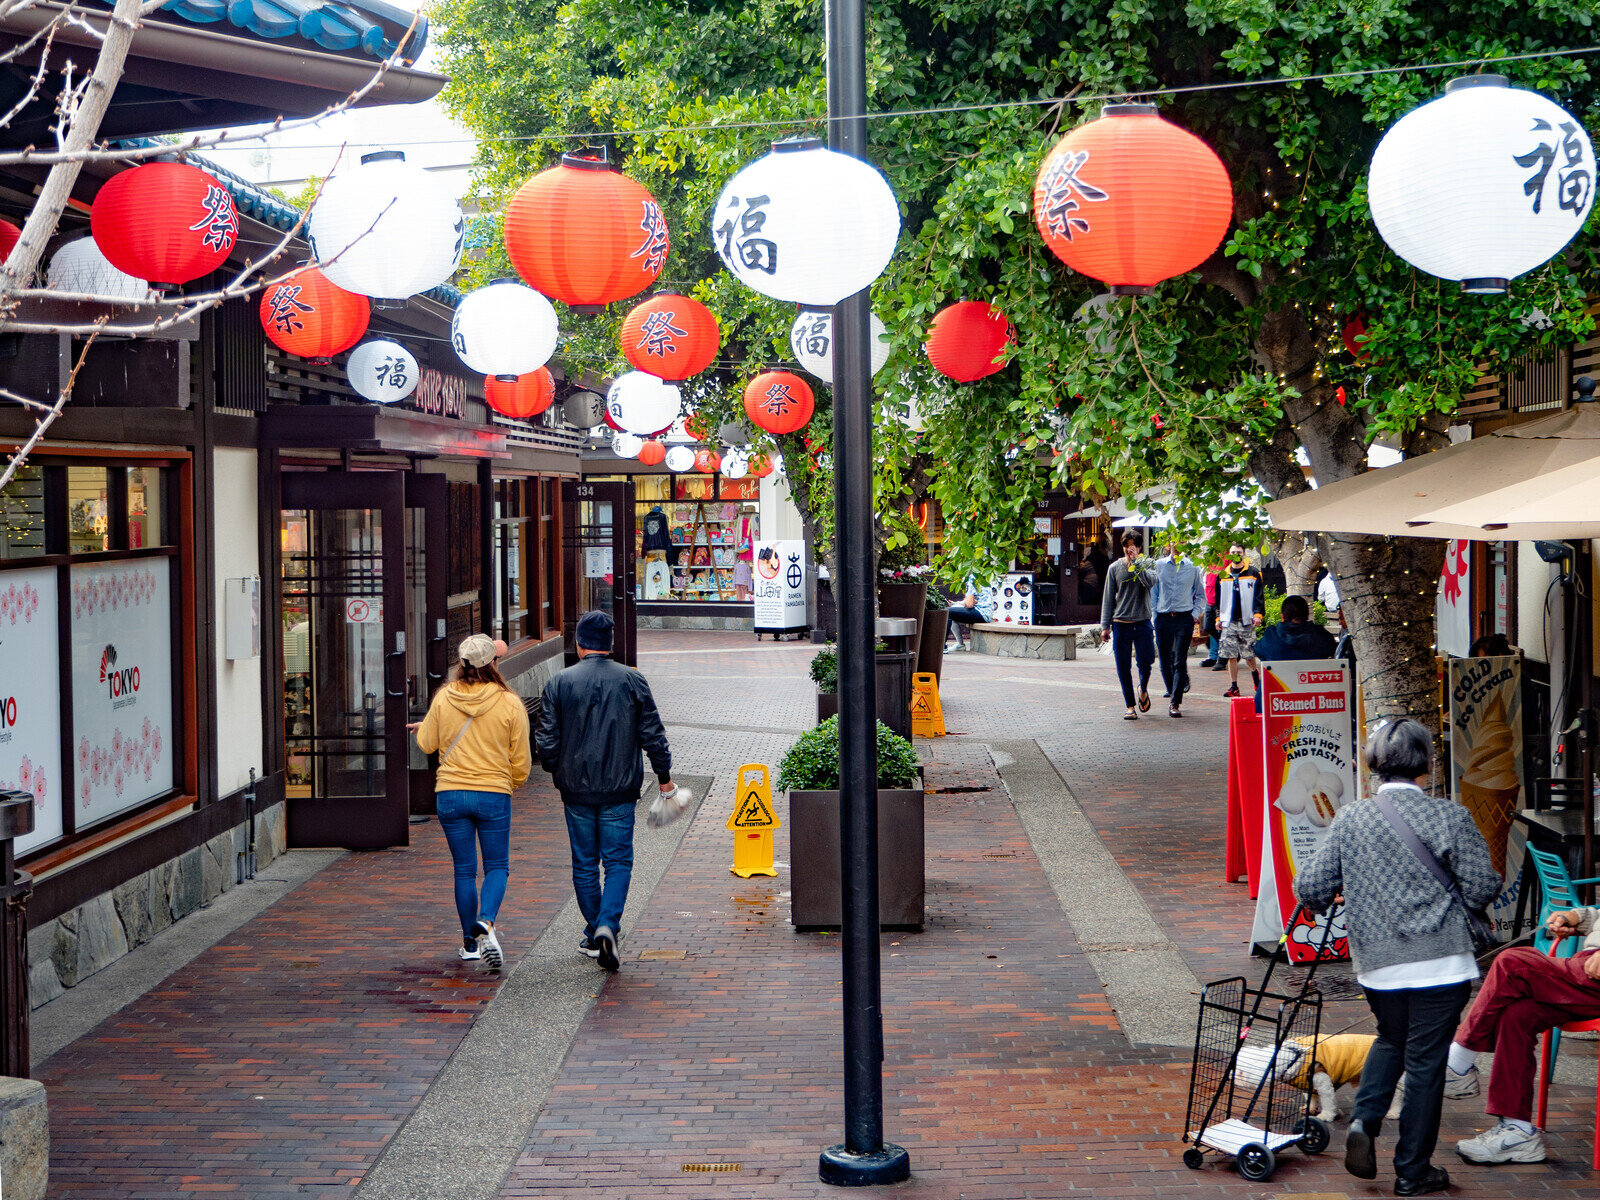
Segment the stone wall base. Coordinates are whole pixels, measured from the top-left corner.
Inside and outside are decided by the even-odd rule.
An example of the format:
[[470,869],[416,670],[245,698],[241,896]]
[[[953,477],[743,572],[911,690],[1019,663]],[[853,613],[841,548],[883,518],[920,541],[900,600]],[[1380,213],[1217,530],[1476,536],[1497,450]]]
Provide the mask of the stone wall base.
[[708,615],[642,615],[637,616],[637,628],[657,630],[684,630],[753,631],[754,626],[753,617],[743,617]]
[[971,626],[971,648],[973,652],[1003,657],[1058,661],[1074,660],[1077,656],[1078,643],[1076,628],[1057,626],[1034,626],[984,623]]
[[[208,904],[237,885],[240,857],[249,850],[249,824],[246,820],[200,845],[29,931],[30,1005],[36,1009],[146,942],[188,914]],[[286,850],[286,810],[283,801],[257,813],[256,864],[258,872]],[[11,1196],[9,1174],[5,1175],[7,1200]]]
[[0,1076],[0,1182],[5,1200],[45,1200],[48,1180],[49,1146],[49,1123],[45,1089],[42,1083],[34,1080]]

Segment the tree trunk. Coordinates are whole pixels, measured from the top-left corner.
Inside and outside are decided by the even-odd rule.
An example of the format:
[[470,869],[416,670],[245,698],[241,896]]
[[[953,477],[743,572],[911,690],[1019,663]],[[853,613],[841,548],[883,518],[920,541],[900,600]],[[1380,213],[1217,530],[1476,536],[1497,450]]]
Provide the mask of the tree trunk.
[[1314,540],[1297,531],[1281,531],[1273,539],[1272,546],[1285,572],[1287,594],[1313,598],[1317,571],[1323,564]]

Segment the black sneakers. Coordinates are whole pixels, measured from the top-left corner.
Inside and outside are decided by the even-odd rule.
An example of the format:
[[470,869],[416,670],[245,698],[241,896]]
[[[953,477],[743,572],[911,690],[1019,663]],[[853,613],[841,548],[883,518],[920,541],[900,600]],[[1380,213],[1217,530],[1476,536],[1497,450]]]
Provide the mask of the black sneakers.
[[1451,1184],[1447,1171],[1438,1167],[1430,1167],[1424,1175],[1416,1179],[1396,1178],[1394,1191],[1397,1196],[1413,1196],[1446,1191]]
[[[1365,1129],[1361,1121],[1353,1119],[1350,1123],[1346,1141],[1345,1166],[1348,1173],[1358,1178],[1371,1180],[1377,1176],[1377,1170],[1374,1141]],[[1397,1191],[1401,1181],[1397,1180]]]
[[597,958],[599,954],[599,948],[587,934],[578,942],[578,949],[581,954],[592,959]]
[[596,947],[598,965],[607,971],[616,972],[621,966],[617,955],[615,935],[610,928],[602,926],[597,928],[591,940]]

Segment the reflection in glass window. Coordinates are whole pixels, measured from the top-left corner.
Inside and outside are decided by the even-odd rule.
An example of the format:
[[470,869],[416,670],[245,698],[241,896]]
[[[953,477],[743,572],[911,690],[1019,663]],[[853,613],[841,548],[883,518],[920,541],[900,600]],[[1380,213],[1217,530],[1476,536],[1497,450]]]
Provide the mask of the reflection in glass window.
[[25,463],[19,467],[12,480],[0,493],[0,558],[14,559],[38,556],[45,552],[45,508],[43,467]]
[[136,550],[163,544],[161,489],[162,469],[151,467],[129,467],[127,471],[127,493],[128,533],[127,548]]
[[96,553],[110,549],[108,498],[108,471],[105,467],[73,465],[67,468],[69,549],[74,553]]

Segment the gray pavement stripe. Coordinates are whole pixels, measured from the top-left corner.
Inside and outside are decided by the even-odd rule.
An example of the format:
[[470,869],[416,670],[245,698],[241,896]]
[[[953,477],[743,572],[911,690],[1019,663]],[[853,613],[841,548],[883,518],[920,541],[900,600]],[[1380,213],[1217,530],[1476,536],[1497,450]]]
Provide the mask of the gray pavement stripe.
[[[519,961],[414,1110],[394,1135],[353,1192],[364,1200],[494,1200],[530,1132],[577,1033],[607,978],[594,963],[576,952],[584,923],[574,899],[567,902]],[[682,774],[676,780],[695,791],[696,809],[663,831],[647,828],[645,804],[636,813],[635,862],[619,949],[626,970],[626,939],[665,872],[712,785],[711,777]]]

